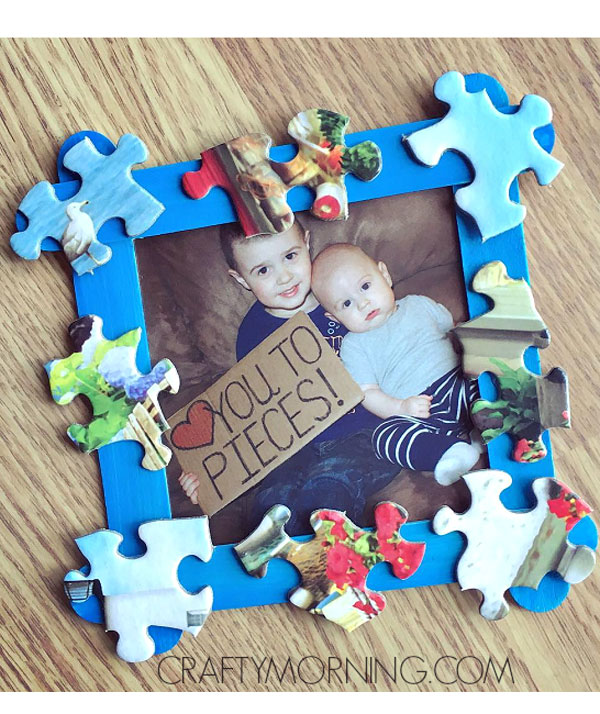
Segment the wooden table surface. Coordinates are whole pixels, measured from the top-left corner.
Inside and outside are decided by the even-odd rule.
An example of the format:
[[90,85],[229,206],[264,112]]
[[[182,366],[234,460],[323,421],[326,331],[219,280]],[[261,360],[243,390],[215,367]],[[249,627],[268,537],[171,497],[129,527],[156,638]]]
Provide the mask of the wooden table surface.
[[[15,210],[28,189],[39,180],[55,181],[55,157],[64,139],[79,129],[92,128],[114,139],[127,131],[139,135],[148,146],[151,166],[196,158],[202,150],[245,132],[266,131],[278,144],[286,141],[287,120],[301,109],[323,105],[351,115],[352,132],[442,115],[444,109],[432,96],[433,81],[446,70],[485,71],[498,77],[514,102],[530,91],[546,97],[554,108],[558,156],[567,166],[551,187],[540,188],[530,173],[521,182],[530,268],[536,304],[552,330],[553,343],[542,355],[544,369],[560,364],[569,373],[574,428],[553,431],[557,475],[598,508],[600,462],[598,340],[600,325],[598,171],[599,42],[575,40],[342,40],[132,40],[2,40],[0,46],[0,176],[3,288],[0,293],[2,441],[0,448],[1,527],[0,532],[0,685],[3,690],[304,690],[308,691],[467,690],[598,690],[600,682],[599,571],[571,590],[568,600],[556,611],[537,615],[514,606],[505,621],[489,622],[478,615],[478,592],[460,593],[457,584],[389,593],[386,614],[350,635],[329,623],[285,605],[213,613],[197,640],[186,634],[159,671],[159,657],[133,666],[115,657],[113,636],[75,616],[62,595],[62,576],[82,560],[72,539],[106,525],[97,462],[64,444],[65,415],[51,402],[42,365],[49,358],[70,353],[64,330],[75,316],[70,270],[48,253],[35,262],[20,260],[9,248]],[[345,658],[360,671],[377,657],[389,672],[396,657],[396,683],[380,669],[376,682],[367,682],[350,666],[346,683]],[[510,667],[498,683],[491,667],[486,677],[471,685],[491,658],[500,668],[509,657]],[[460,680],[448,685],[458,660],[467,657],[459,667]],[[267,678],[270,657],[279,669],[281,684],[273,668]],[[295,668],[280,674],[288,657]],[[188,672],[180,684],[182,657]],[[78,404],[81,419],[87,415],[85,404]]]

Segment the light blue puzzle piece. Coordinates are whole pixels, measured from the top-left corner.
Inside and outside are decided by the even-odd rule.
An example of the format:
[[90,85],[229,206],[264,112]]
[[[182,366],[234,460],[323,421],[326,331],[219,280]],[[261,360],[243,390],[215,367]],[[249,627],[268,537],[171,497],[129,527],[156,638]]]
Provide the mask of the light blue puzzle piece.
[[138,236],[150,228],[164,210],[164,206],[134,180],[131,174],[131,167],[146,160],[148,151],[142,141],[134,135],[126,134],[121,137],[114,152],[107,156],[98,152],[87,137],[75,145],[65,154],[63,161],[64,166],[80,175],[83,183],[76,195],[64,201],[58,200],[51,184],[45,181],[37,184],[29,191],[18,208],[29,220],[26,230],[15,233],[11,238],[11,246],[18,255],[29,260],[39,258],[42,240],[50,236],[60,243],[69,220],[66,214],[66,206],[73,201],[89,201],[86,211],[92,219],[96,233],[107,220],[114,218],[124,219],[127,235]]
[[425,165],[432,166],[437,164],[446,150],[454,150],[468,159],[474,169],[474,179],[471,184],[456,191],[455,195],[458,206],[473,217],[484,241],[522,223],[526,212],[525,207],[509,200],[509,187],[519,173],[532,168],[540,185],[549,184],[564,166],[542,148],[534,137],[534,130],[551,123],[552,111],[548,101],[536,95],[525,95],[517,112],[513,114],[504,114],[494,107],[486,90],[473,93],[466,92],[464,76],[455,70],[441,76],[435,84],[434,93],[437,98],[451,106],[447,115],[436,124],[411,134],[405,139],[416,159]]
[[193,595],[184,590],[179,583],[177,573],[179,565],[186,556],[193,555],[206,562],[212,557],[213,550],[207,516],[202,517],[158,520],[142,524],[138,529],[139,537],[146,543],[147,551],[143,556],[130,558],[122,556],[117,550],[123,539],[120,533],[110,530],[101,530],[75,540],[79,548],[92,566],[88,575],[74,569],[65,575],[65,590],[72,602],[83,602],[91,595],[94,581],[99,581],[104,598],[104,616],[106,630],[119,632],[117,652],[122,659],[133,662],[147,659],[154,654],[155,645],[147,630],[151,626],[169,627],[188,631],[196,637],[212,608],[213,596],[212,588],[208,587]]

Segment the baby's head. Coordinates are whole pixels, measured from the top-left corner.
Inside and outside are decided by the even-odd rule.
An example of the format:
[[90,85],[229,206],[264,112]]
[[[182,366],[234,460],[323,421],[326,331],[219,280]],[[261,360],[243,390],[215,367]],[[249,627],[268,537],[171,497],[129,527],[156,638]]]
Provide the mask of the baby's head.
[[283,316],[302,307],[310,294],[311,262],[309,251],[309,234],[296,219],[292,227],[284,233],[273,235],[260,235],[247,238],[238,223],[222,226],[220,236],[222,250],[229,267],[228,273],[242,286],[253,293],[256,298],[269,312]]
[[324,249],[313,262],[312,279],[312,288],[315,296],[326,310],[328,315],[345,326],[351,332],[362,333],[382,326],[395,310],[395,299],[392,287],[392,280],[384,262],[376,262],[357,246],[349,244],[335,244]]

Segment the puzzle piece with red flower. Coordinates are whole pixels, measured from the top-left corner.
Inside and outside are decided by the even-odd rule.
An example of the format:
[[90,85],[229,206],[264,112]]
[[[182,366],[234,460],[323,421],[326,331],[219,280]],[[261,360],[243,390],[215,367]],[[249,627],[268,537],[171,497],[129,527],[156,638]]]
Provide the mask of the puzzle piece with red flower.
[[381,502],[374,509],[376,529],[369,531],[358,528],[343,512],[326,509],[317,510],[312,513],[310,521],[316,537],[308,542],[299,542],[290,538],[283,530],[292,513],[284,505],[276,505],[268,511],[256,530],[234,548],[247,572],[257,578],[266,575],[268,563],[274,558],[282,558],[293,564],[302,575],[302,584],[290,592],[289,599],[293,604],[314,614],[319,614],[351,631],[381,613],[387,603],[382,595],[367,588],[366,581],[369,571],[379,562],[388,562],[397,578],[406,579],[417,571],[424,557],[425,543],[405,541],[398,532],[409,516],[402,507],[392,502]]
[[473,289],[490,297],[495,305],[492,310],[453,329],[463,348],[463,372],[470,377],[476,377],[485,372],[495,375],[498,385],[498,399],[494,401],[479,399],[471,407],[472,422],[481,430],[483,440],[486,444],[501,434],[509,433],[515,441],[513,457],[518,462],[531,462],[543,458],[547,452],[541,437],[543,431],[551,427],[570,427],[570,418],[567,374],[560,368],[554,368],[545,376],[535,374],[524,366],[524,352],[530,346],[545,348],[550,344],[550,333],[535,307],[530,287],[524,279],[515,280],[509,277],[504,263],[495,260],[482,267],[473,278]]
[[275,162],[268,157],[272,141],[268,135],[257,133],[240,137],[207,150],[201,154],[202,165],[199,170],[184,173],[182,181],[184,192],[193,199],[203,199],[213,187],[218,186],[226,191],[233,203],[243,230],[247,237],[260,234],[276,234],[288,230],[294,222],[294,215],[287,202],[286,194],[291,188],[302,185],[314,189],[315,195],[311,210],[314,215],[324,220],[346,219],[348,215],[348,203],[344,177],[349,172],[364,181],[370,181],[380,173],[382,165],[381,151],[372,141],[365,141],[348,148],[345,143],[345,132],[350,117],[324,109],[310,109],[296,115],[288,124],[288,132],[298,144],[298,154],[289,162]]
[[512,480],[509,474],[495,469],[468,473],[463,477],[471,493],[471,505],[465,513],[457,514],[447,506],[442,507],[433,518],[433,529],[439,536],[458,530],[466,535],[468,544],[458,563],[457,578],[462,590],[479,589],[483,596],[480,612],[485,618],[496,620],[505,617],[510,610],[504,595],[509,588],[518,587],[538,588],[542,579],[548,572],[555,571],[569,584],[580,583],[591,573],[595,565],[595,553],[589,546],[572,544],[569,540],[569,533],[576,524],[591,512],[591,508],[563,483],[551,478],[540,478],[533,481],[532,488],[537,500],[535,508],[527,512],[514,512],[507,509],[500,500],[500,494],[511,485]]

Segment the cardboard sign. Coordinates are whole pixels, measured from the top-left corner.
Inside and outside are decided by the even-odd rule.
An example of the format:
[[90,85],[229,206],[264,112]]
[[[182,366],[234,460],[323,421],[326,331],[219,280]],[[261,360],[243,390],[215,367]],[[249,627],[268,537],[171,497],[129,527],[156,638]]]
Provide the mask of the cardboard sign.
[[212,515],[261,480],[271,471],[354,407],[362,400],[362,392],[308,316],[301,311],[273,333],[207,390],[170,418],[172,429],[168,438],[184,471],[196,474],[202,483],[197,492],[198,501],[205,514]]

